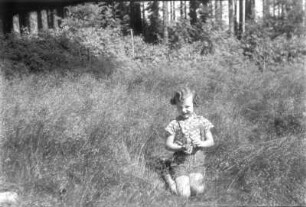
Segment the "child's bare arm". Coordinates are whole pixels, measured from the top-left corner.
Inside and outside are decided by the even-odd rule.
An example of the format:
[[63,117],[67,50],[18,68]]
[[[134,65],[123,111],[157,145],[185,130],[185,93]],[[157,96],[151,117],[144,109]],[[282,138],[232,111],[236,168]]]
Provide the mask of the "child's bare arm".
[[194,140],[193,143],[195,146],[204,148],[206,147],[210,147],[214,145],[214,142],[212,134],[210,130],[208,130],[210,129],[206,130],[205,134],[206,140],[204,141],[198,140]]
[[173,133],[171,136],[170,134],[167,138],[166,143],[166,149],[170,150],[171,151],[179,151],[184,149],[184,147],[183,146],[178,144],[174,142],[175,135]]

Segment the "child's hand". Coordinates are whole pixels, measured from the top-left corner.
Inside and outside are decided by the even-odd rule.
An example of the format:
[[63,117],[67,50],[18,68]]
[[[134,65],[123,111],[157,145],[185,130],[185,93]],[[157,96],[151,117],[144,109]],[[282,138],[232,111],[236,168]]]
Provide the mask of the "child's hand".
[[203,141],[199,140],[193,140],[193,142],[192,142],[195,147],[205,147],[203,145]]
[[193,146],[190,144],[187,144],[183,145],[183,152],[187,154],[191,154],[193,151]]

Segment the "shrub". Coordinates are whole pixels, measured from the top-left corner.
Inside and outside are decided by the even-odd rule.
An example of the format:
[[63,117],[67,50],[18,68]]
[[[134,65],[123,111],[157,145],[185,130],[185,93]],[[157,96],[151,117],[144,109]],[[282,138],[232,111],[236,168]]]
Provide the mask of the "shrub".
[[29,38],[27,37],[17,38],[13,36],[6,39],[2,39],[3,52],[1,54],[1,58],[3,58],[6,65],[7,66],[3,68],[4,76],[11,77],[34,73],[45,73],[57,71],[61,73],[72,72],[79,73],[80,71],[87,72],[91,72],[100,77],[108,76],[114,72],[114,66],[119,63],[109,54],[102,52],[97,53],[95,48],[89,49],[90,44],[78,41],[77,38],[71,38],[64,32],[57,34],[49,34],[43,33],[36,37]]
[[302,37],[294,36],[289,39],[284,35],[280,35],[273,38],[269,31],[265,28],[258,25],[254,25],[250,24],[242,38],[242,46],[245,55],[249,57],[259,65],[262,70],[268,65],[275,65],[287,63],[291,63],[295,61],[302,62],[306,53],[305,50],[305,42]]

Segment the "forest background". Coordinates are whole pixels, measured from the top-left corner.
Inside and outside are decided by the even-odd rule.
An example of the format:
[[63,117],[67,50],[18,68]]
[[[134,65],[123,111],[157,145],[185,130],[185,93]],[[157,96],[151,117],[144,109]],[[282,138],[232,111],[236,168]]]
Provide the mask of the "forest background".
[[[61,27],[55,30],[42,31],[34,35],[24,30],[20,35],[10,34],[1,37],[1,127],[1,153],[2,191],[10,190],[19,193],[19,206],[217,206],[231,205],[301,206],[306,204],[305,109],[305,14],[299,1],[274,0],[264,12],[263,18],[255,20],[250,14],[245,22],[234,21],[225,29],[216,12],[212,12],[211,1],[190,1],[190,13],[175,22],[168,22],[162,19],[167,15],[166,4],[162,2],[148,2],[146,9],[149,13],[147,21],[142,21],[141,26],[136,28],[130,3],[89,3],[71,7],[69,16],[61,20]],[[169,99],[176,88],[187,83],[199,93],[201,104],[196,110],[210,120],[215,126],[213,132],[216,144],[213,148],[207,150],[206,194],[187,200],[171,195],[161,177],[164,167],[161,159],[171,156],[164,148],[164,126],[176,116],[175,109],[169,105]],[[281,12],[273,13],[274,8],[282,8]],[[193,16],[194,8],[199,15]],[[161,17],[161,7],[165,13]]]

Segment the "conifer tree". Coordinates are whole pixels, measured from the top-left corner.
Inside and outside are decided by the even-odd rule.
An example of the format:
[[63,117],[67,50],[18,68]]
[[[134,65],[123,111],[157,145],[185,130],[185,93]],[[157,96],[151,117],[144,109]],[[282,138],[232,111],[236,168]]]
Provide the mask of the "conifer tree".
[[164,43],[167,44],[168,44],[168,34],[169,18],[168,5],[168,1],[164,1],[163,4],[163,35]]
[[204,23],[206,23],[208,19],[211,15],[211,10],[209,5],[209,1],[211,0],[201,0],[200,3],[199,16],[199,20]]
[[198,21],[197,18],[197,9],[198,9],[200,4],[199,1],[195,0],[194,1],[190,1],[189,5],[190,9],[190,14],[189,12],[190,20],[191,24],[193,25]]
[[150,42],[154,42],[154,43],[158,42],[160,36],[162,35],[163,31],[163,26],[162,22],[160,18],[159,11],[159,2],[157,1],[153,1],[155,2],[149,2],[148,5],[147,10],[149,13],[148,17],[149,21],[149,26],[147,27],[145,37],[146,41]]
[[228,0],[229,10],[229,31],[230,35],[233,35],[234,33],[234,3],[233,1],[235,0]]

